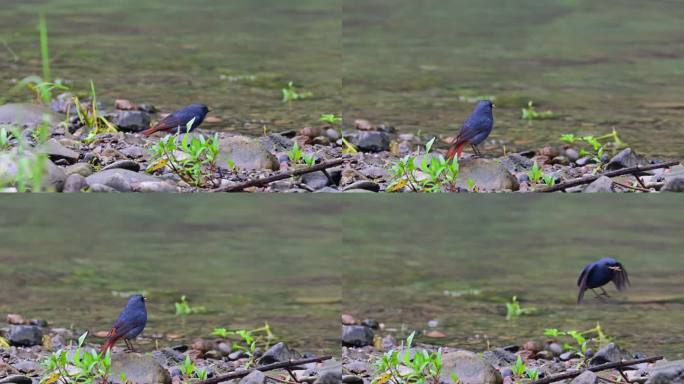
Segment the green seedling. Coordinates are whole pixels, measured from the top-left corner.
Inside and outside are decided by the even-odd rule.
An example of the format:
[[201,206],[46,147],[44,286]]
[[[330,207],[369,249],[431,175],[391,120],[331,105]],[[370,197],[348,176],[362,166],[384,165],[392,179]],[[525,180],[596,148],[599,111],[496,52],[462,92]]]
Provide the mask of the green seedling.
[[507,312],[506,317],[507,321],[524,315],[529,315],[537,311],[535,307],[523,308],[517,299],[517,296],[513,296],[510,303],[506,303]]
[[189,302],[186,295],[182,295],[179,302],[175,302],[175,312],[177,316],[185,316],[199,313],[206,312],[206,308],[203,306],[190,306]]
[[288,103],[295,101],[303,100],[309,98],[313,98],[313,93],[309,92],[298,92],[293,82],[291,80],[284,89],[282,87],[282,97],[283,95],[282,101]]
[[[426,145],[422,160],[417,167],[417,157],[412,155],[406,155],[401,159],[392,167],[391,172],[393,177],[387,192],[393,192],[402,190],[408,186],[413,192],[445,192],[458,190],[456,184],[460,174],[460,166],[457,158],[455,157],[451,160],[446,160],[442,154],[436,156],[431,154],[431,150],[436,138],[432,138]],[[420,171],[421,177],[418,176]]]
[[334,126],[342,123],[342,118],[338,117],[334,114],[322,114],[320,118],[320,121],[331,125]]
[[535,109],[532,101],[528,101],[528,106],[522,109],[522,119],[530,121],[535,120],[540,120],[553,119],[557,117],[552,111],[548,111],[539,112]]
[[[406,344],[397,349],[390,350],[377,359],[374,364],[376,372],[371,384],[436,384],[440,383],[440,377],[443,366],[443,359],[441,348],[436,352],[431,352],[424,349],[420,350],[414,348],[415,352],[412,359],[410,353],[415,332],[413,332],[406,340]],[[458,378],[458,376],[454,373],[451,378]],[[461,380],[455,380],[456,383]]]
[[84,344],[88,333],[86,332],[79,337],[76,350],[72,352],[71,344],[68,348],[61,349],[51,354],[43,363],[46,369],[43,377],[40,383],[47,384],[56,383],[60,382],[65,383],[104,383],[109,382],[108,378],[111,370],[111,350],[109,349],[104,353],[98,353],[94,349],[86,350]]
[[609,150],[613,155],[619,150],[627,147],[626,143],[622,141],[617,131],[614,128],[611,133],[597,137],[590,135],[580,137],[573,134],[565,134],[561,135],[560,140],[567,143],[579,146],[579,151],[581,156],[591,156],[594,161],[601,164],[604,154]]
[[528,176],[531,182],[537,184],[540,182],[543,176],[543,172],[542,169],[537,162],[534,162],[533,166],[532,167],[528,172]]
[[[151,173],[168,166],[171,170],[185,181],[193,186],[200,187],[211,185],[217,187],[216,180],[212,177],[218,168],[218,160],[220,153],[220,142],[218,134],[208,138],[200,134],[193,134],[187,133],[181,138],[179,134],[167,135],[152,147],[152,161],[147,171]],[[187,125],[187,132],[192,127],[193,119]],[[231,170],[235,168],[235,162],[229,163]]]
[[190,380],[197,379],[202,380],[206,380],[207,376],[208,376],[208,372],[206,368],[198,368],[195,363],[191,360],[189,356],[187,356],[180,367],[181,374],[183,375],[185,379]]
[[236,336],[238,337],[238,341],[233,341],[232,346],[233,349],[242,351],[248,358],[247,367],[255,363],[255,355],[257,348],[262,347],[268,349],[275,337],[268,323],[265,323],[263,327],[250,330],[239,329],[235,330],[229,330],[225,328],[215,328],[212,335],[224,338],[228,338]]

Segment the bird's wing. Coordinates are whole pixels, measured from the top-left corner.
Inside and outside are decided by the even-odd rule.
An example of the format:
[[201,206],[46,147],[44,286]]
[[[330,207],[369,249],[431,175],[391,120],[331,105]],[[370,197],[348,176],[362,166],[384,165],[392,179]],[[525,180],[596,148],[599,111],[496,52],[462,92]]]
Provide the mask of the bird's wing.
[[181,118],[178,114],[174,112],[164,118],[156,124],[154,128],[158,130],[175,130],[180,126],[182,131],[186,123]]
[[465,121],[463,126],[458,136],[459,141],[469,141],[482,132],[487,130],[490,125],[490,119],[483,117],[479,117],[471,116]]
[[625,268],[620,264],[620,271],[615,273],[614,272],[613,278],[612,280],[618,290],[621,291],[625,290],[630,284],[628,274]]
[[587,289],[587,284],[588,278],[595,265],[592,264],[585,267],[579,276],[577,284],[579,288],[578,293],[578,298],[577,302],[578,304],[583,300],[584,294]]

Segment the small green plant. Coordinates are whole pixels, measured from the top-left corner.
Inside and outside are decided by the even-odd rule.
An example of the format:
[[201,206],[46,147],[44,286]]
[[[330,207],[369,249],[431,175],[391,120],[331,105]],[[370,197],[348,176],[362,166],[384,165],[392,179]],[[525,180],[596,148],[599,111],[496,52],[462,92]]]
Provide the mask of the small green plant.
[[[388,189],[389,192],[399,191],[408,186],[415,192],[436,192],[453,191],[457,190],[456,181],[457,183],[460,173],[460,166],[456,156],[451,160],[445,159],[443,155],[434,156],[430,153],[436,138],[432,138],[426,145],[422,160],[417,167],[417,156],[407,155],[398,161],[391,169],[393,178]],[[418,175],[418,171],[423,174],[420,178]]]
[[545,329],[544,335],[555,338],[568,337],[575,343],[564,342],[563,346],[565,350],[573,351],[580,355],[581,358],[586,358],[586,353],[589,347],[593,345],[599,348],[611,342],[610,340],[601,327],[600,323],[596,323],[598,324],[593,328],[582,332],[575,330],[561,331],[554,328]]
[[532,307],[527,308],[523,308],[518,301],[517,296],[513,296],[510,303],[506,303],[507,314],[506,315],[506,319],[509,320],[525,315],[528,315],[536,312],[536,308]]
[[[0,187],[15,187],[18,192],[39,192],[44,190],[43,185],[43,180],[46,174],[48,162],[48,156],[43,153],[34,153],[27,139],[23,136],[22,131],[15,127],[8,126],[12,136],[19,142],[15,151],[9,154],[14,163],[16,164],[14,172],[8,172],[0,169]],[[49,135],[49,126],[46,122],[38,126],[33,133],[33,137],[39,145],[43,143]],[[9,146],[9,137],[10,135],[4,126],[5,133],[0,132],[0,141],[5,141],[4,146]]]
[[527,378],[533,380],[537,380],[539,376],[539,370],[528,367],[521,357],[522,356],[518,356],[516,361],[512,367],[511,365],[511,369],[515,377],[522,378]]
[[196,379],[202,380],[206,380],[208,373],[207,368],[198,368],[188,355],[185,359],[180,367],[181,374],[183,375],[185,379],[189,380]]
[[557,116],[551,111],[547,111],[539,112],[535,109],[532,101],[528,101],[528,106],[522,109],[522,119],[530,121],[535,120],[540,120],[553,119]]
[[320,118],[320,121],[331,125],[334,126],[342,123],[342,118],[337,116],[334,114],[322,114]]
[[9,130],[4,126],[0,126],[0,151],[3,151],[8,150],[12,147],[11,142],[11,136]]
[[[93,141],[97,135],[105,133],[113,133],[117,132],[117,127],[107,120],[104,116],[100,114],[97,102],[97,97],[94,83],[91,79],[90,83],[91,87],[91,103],[82,103],[77,96],[73,97],[72,101],[75,106],[80,123],[89,129],[88,135],[85,140],[87,143]],[[67,122],[69,119],[69,114],[67,114]]]
[[532,167],[528,172],[528,176],[531,182],[537,184],[540,182],[543,176],[543,172],[542,169],[536,161],[535,161]]
[[313,97],[313,93],[309,92],[298,92],[293,82],[291,80],[286,87],[282,88],[283,101],[288,103],[293,101],[297,101]]
[[545,185],[550,186],[554,186],[556,183],[556,179],[553,175],[549,175],[547,174],[543,176],[543,181]]
[[[384,384],[388,383],[397,384],[436,384],[440,383],[440,376],[443,365],[441,348],[435,352],[431,352],[424,349],[415,351],[413,358],[410,353],[415,332],[413,332],[406,340],[406,345],[402,345],[400,348],[391,350],[385,353],[375,361],[376,375],[372,380],[372,384]],[[458,379],[458,376],[454,373],[451,378]],[[456,383],[461,380],[455,380]]]
[[177,316],[185,316],[193,314],[201,313],[206,311],[206,308],[203,306],[190,306],[189,302],[186,295],[182,295],[179,302],[175,302],[175,312]]
[[561,135],[560,140],[570,144],[579,145],[580,156],[591,156],[595,162],[600,163],[607,150],[614,154],[619,150],[625,148],[627,145],[621,139],[617,131],[613,128],[612,133],[596,137],[591,135],[583,136],[577,136],[573,134],[565,134]]
[[316,161],[316,157],[312,154],[308,154],[303,151],[297,142],[295,142],[292,149],[288,152],[288,156],[290,161],[293,165],[304,164],[310,167],[314,165]]
[[103,383],[109,382],[108,379],[111,368],[111,350],[109,349],[104,353],[99,353],[92,349],[88,352],[84,347],[84,343],[88,333],[86,332],[79,337],[77,347],[75,351],[71,352],[71,345],[67,348],[58,350],[48,357],[43,363],[46,369],[45,373],[40,383],[48,384],[60,382],[67,383],[82,383],[86,384]]
[[242,351],[249,359],[247,365],[248,366],[254,363],[256,349],[259,347],[263,347],[264,349],[268,349],[275,337],[268,323],[265,323],[263,327],[250,330],[239,329],[237,330],[229,330],[225,328],[215,328],[212,335],[224,338],[229,338],[232,336],[236,336],[240,339],[232,342],[232,349]]
[[[210,185],[217,186],[213,176],[218,168],[217,164],[220,153],[220,141],[217,133],[209,139],[200,134],[193,134],[187,133],[182,138],[177,134],[165,136],[152,147],[152,162],[147,171],[151,173],[167,166],[182,179],[188,183],[197,187]],[[188,131],[193,124],[191,120],[188,124]]]

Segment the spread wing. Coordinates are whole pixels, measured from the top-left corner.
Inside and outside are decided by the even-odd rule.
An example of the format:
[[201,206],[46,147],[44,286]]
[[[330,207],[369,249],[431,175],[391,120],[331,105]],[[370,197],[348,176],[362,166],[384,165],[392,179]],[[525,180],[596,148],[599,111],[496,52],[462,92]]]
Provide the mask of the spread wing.
[[619,265],[620,269],[619,273],[617,270],[613,275],[613,279],[612,280],[618,290],[621,291],[625,290],[630,284],[631,286],[629,279],[628,274],[625,268],[620,264]]
[[579,288],[578,293],[578,297],[577,301],[578,305],[582,300],[587,289],[587,284],[588,278],[591,272],[596,266],[592,264],[586,266],[582,271],[578,279],[577,284]]

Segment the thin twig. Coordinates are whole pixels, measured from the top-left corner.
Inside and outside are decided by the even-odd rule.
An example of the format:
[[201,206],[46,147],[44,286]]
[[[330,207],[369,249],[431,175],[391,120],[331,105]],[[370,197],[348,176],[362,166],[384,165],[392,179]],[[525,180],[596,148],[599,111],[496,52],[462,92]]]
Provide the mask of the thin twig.
[[279,362],[258,367],[254,369],[228,373],[228,374],[198,382],[197,384],[218,384],[230,380],[244,377],[257,370],[262,372],[285,368],[289,368],[313,362],[321,362],[332,358],[331,354],[326,356],[296,360],[292,360],[284,362]]
[[625,184],[619,182],[613,181],[613,184],[617,185],[621,187],[638,191],[645,192],[651,192],[651,190],[645,188],[635,187],[637,186],[632,186]]
[[211,190],[211,192],[240,192],[247,188],[263,186],[273,182],[285,179],[292,177],[323,170],[340,165],[347,161],[351,161],[351,159],[333,159],[335,160],[326,161],[307,168],[299,169],[294,169],[290,171],[284,172],[267,177],[249,180],[245,182],[218,188]]
[[643,363],[651,363],[663,359],[663,356],[657,356],[653,357],[649,357],[640,359],[628,360],[624,360],[617,362],[612,362],[590,367],[584,370],[572,371],[546,377],[532,382],[531,384],[548,384],[559,381],[576,377],[587,371],[597,372],[610,369],[620,368]]
[[673,167],[680,164],[680,161],[673,161],[645,166],[639,166],[617,170],[579,178],[567,181],[545,188],[536,190],[541,193],[561,191],[571,187],[582,185],[589,184],[596,180],[602,176],[605,176],[610,178],[628,174],[634,174],[635,176],[639,173],[656,169]]

